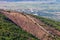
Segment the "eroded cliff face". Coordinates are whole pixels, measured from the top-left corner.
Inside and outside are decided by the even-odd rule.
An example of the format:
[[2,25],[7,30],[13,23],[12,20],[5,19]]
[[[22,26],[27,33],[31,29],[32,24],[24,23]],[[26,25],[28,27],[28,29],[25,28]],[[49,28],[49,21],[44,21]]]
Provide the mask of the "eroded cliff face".
[[35,19],[29,16],[29,15],[16,12],[11,12],[13,11],[9,12],[11,11],[7,12],[9,11],[1,11],[2,13],[15,23],[19,26],[21,26],[22,29],[25,30],[38,38],[42,40],[53,40],[52,36],[54,35],[52,35],[40,25],[38,24],[40,23],[35,22],[39,20],[33,20]]

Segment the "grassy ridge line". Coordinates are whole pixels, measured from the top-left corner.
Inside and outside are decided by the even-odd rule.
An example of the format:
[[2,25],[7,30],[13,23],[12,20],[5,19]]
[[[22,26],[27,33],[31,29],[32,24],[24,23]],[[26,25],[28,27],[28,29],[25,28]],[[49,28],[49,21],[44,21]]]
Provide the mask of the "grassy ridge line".
[[32,15],[34,17],[40,20],[45,23],[45,24],[55,28],[56,29],[60,31],[60,22],[56,21],[46,18],[40,16]]
[[16,25],[10,20],[2,14],[0,14],[0,40],[40,40],[38,39],[32,35],[26,32]]
[[[30,15],[38,19],[47,25],[52,27],[55,28],[55,29],[60,31],[60,22],[56,21],[46,18],[40,16],[32,15]],[[60,40],[60,37],[59,36],[55,36],[55,40]]]

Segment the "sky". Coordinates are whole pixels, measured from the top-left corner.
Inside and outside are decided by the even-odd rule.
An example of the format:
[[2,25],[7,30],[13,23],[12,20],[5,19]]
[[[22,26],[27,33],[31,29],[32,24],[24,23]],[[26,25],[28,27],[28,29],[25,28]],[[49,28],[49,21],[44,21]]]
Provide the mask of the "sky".
[[58,0],[0,0],[1,1],[5,1],[12,2],[23,1],[60,1]]
[[28,2],[26,1],[31,2],[55,2],[60,3],[60,0],[0,0],[0,2]]

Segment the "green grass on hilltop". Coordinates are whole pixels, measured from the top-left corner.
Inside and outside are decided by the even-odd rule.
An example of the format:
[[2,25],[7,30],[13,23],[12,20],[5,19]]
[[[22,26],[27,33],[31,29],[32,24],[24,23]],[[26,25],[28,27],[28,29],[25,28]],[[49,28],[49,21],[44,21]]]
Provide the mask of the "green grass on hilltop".
[[[55,29],[60,31],[60,22],[55,21],[50,19],[39,16],[34,15],[30,15],[38,19],[47,25],[51,27],[55,28]],[[59,36],[55,36],[54,40],[60,40],[60,37]]]
[[47,25],[51,27],[55,28],[55,29],[60,31],[60,22],[55,21],[50,19],[39,16],[33,15],[33,17],[35,17],[40,20]]
[[0,14],[0,40],[40,40],[38,39],[32,35],[28,33],[23,30],[18,26],[15,24],[10,20],[2,14]]

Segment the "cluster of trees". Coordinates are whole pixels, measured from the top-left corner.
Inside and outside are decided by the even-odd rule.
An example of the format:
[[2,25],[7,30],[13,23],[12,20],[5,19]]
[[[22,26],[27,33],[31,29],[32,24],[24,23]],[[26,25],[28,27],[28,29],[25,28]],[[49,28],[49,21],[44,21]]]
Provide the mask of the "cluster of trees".
[[0,14],[0,40],[40,40],[38,39],[34,36],[33,35],[26,32],[27,31],[22,30],[22,28],[21,28],[15,24],[10,20],[6,17],[4,15]]

